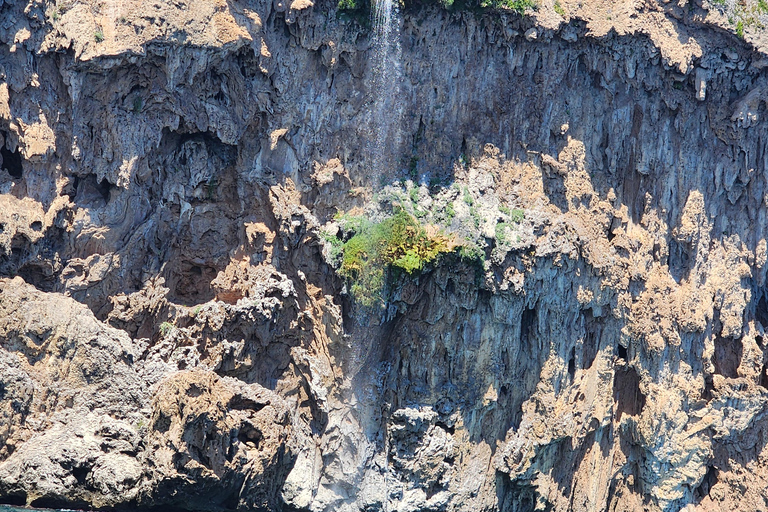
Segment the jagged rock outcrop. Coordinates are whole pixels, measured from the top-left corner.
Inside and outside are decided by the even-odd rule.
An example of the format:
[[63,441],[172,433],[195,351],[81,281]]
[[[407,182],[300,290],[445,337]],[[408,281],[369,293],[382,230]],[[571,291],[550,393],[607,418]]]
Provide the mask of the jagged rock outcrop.
[[[768,496],[768,326],[765,120],[766,50],[763,33],[749,25],[742,41],[722,8],[704,2],[542,2],[538,11],[473,13],[409,4],[404,10],[400,35],[403,81],[391,119],[375,119],[369,30],[323,1],[87,2],[0,2],[0,502],[75,507],[171,506],[191,510],[639,510],[763,510]],[[423,274],[399,281],[382,312],[358,308],[336,273],[328,233],[338,233],[337,212],[352,212],[379,219],[396,205],[484,250],[484,265],[449,254]],[[399,132],[389,160],[403,164],[386,172],[369,166],[372,125],[386,121]]]

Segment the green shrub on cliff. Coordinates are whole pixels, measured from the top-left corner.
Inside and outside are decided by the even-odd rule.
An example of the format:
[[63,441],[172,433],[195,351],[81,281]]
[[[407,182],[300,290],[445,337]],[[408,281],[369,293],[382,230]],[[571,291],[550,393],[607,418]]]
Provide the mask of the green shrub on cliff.
[[362,1],[358,0],[339,0],[337,8],[342,11],[349,10],[353,11],[358,10],[368,7]]
[[396,281],[403,275],[414,275],[420,273],[429,265],[437,261],[441,255],[452,250],[450,239],[440,232],[431,234],[404,210],[399,209],[394,215],[378,223],[361,221],[356,223],[355,234],[342,245],[343,254],[339,274],[349,281],[351,294],[358,303],[369,308],[381,305],[385,298],[385,290],[388,284]]
[[519,14],[523,14],[527,9],[538,10],[538,3],[534,0],[480,0],[480,6],[484,8],[505,8],[513,10]]

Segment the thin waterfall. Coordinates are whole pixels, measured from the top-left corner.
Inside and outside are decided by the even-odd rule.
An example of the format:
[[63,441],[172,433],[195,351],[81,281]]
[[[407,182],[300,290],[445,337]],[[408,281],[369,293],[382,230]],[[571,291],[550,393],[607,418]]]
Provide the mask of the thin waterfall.
[[402,78],[402,70],[400,36],[400,20],[398,3],[392,0],[372,0],[372,67],[370,92],[373,97],[373,102],[370,114],[370,151],[372,172],[381,176],[392,176],[392,172],[398,169],[401,141],[401,120],[403,108],[400,98],[400,90]]

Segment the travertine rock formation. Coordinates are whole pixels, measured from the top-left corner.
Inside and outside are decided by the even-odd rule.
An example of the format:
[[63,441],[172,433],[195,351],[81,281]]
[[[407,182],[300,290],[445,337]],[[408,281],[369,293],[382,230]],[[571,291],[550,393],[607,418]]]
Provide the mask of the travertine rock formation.
[[[542,2],[537,12],[462,12],[409,3],[401,18],[401,117],[373,119],[369,28],[336,13],[335,2],[242,0],[0,2],[0,502],[47,506],[102,507],[171,506],[183,510],[444,511],[611,510],[768,510],[768,328],[765,117],[767,45],[756,24],[742,33],[727,18],[730,11],[705,2]],[[399,200],[425,221],[482,245],[487,259],[481,268],[452,255],[420,276],[400,281],[384,310],[371,314],[356,307],[334,269],[327,237],[337,212],[352,211],[379,218]],[[372,126],[391,121],[402,135],[391,155],[403,165],[383,172],[369,167]]]

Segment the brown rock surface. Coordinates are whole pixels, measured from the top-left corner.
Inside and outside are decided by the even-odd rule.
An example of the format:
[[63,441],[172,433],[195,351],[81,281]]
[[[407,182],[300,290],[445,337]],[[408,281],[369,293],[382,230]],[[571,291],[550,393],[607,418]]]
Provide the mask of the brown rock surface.
[[[404,79],[391,120],[372,117],[370,29],[335,12],[336,2],[234,1],[0,2],[0,502],[69,507],[169,506],[192,510],[422,511],[635,510],[768,510],[768,325],[765,118],[767,44],[758,2],[541,1],[538,11],[470,13],[408,3],[399,27]],[[482,269],[451,255],[420,276],[398,282],[384,310],[368,315],[355,306],[335,271],[330,236],[340,230],[334,214],[350,210],[378,220],[395,205],[484,249]],[[383,176],[369,165],[373,124],[395,122],[402,144],[388,148],[404,168]]]

